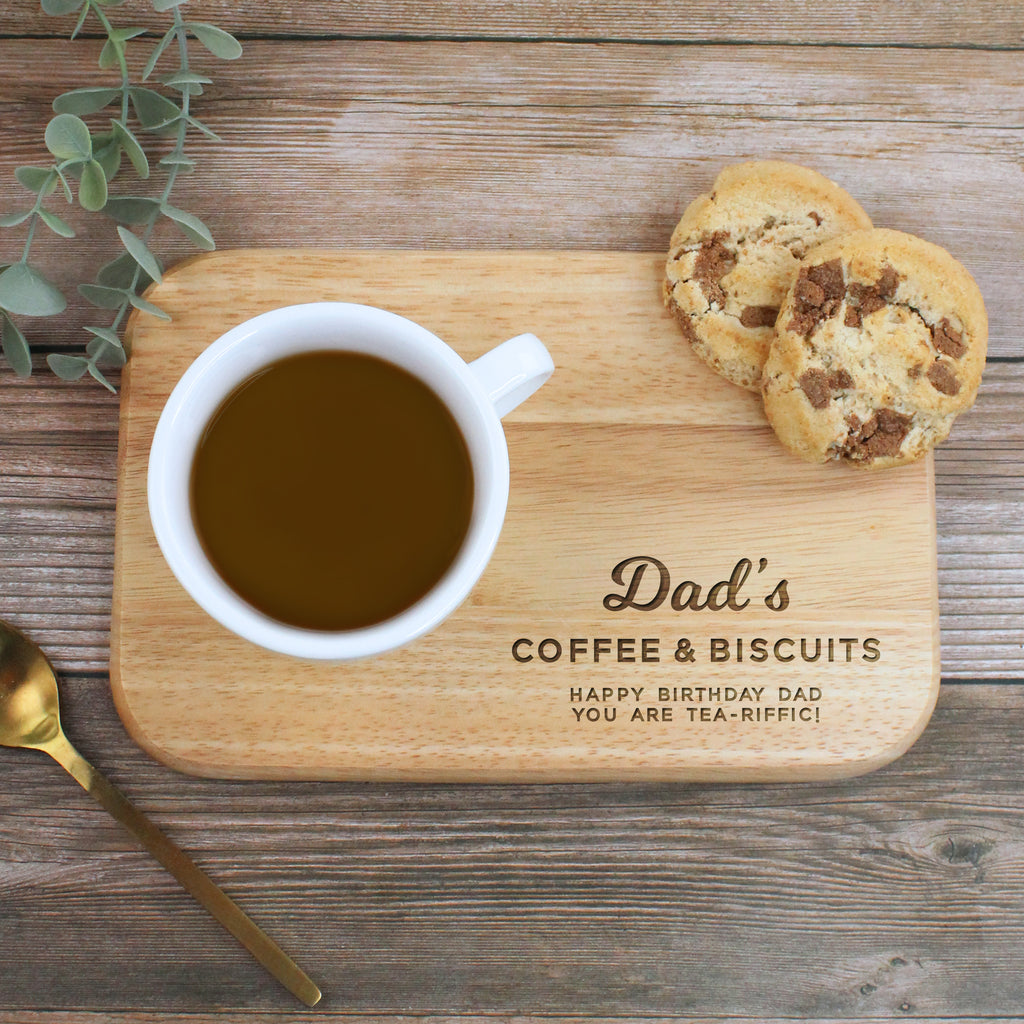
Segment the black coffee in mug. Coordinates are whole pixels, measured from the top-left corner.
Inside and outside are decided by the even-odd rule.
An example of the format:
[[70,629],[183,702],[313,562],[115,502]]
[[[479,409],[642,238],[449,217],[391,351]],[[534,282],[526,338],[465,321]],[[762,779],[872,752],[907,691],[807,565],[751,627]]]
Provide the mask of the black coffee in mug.
[[332,350],[303,353],[273,362],[237,387],[223,402],[207,426],[192,463],[190,499],[195,529],[209,560],[226,583],[252,606],[281,623],[313,630],[347,631],[383,622],[414,604],[435,586],[455,560],[469,529],[475,484],[467,445],[450,411],[428,385],[398,366],[368,354]]

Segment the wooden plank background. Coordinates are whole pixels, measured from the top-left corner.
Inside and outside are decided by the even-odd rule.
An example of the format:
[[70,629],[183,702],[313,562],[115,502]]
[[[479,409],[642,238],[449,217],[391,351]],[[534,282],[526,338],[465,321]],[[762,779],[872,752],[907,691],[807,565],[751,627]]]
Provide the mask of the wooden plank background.
[[[992,353],[979,402],[936,457],[944,689],[932,724],[907,757],[879,773],[843,784],[791,786],[366,786],[205,782],[180,776],[151,761],[128,741],[110,702],[107,667],[116,465],[117,399],[89,384],[64,385],[42,370],[28,383],[0,370],[0,613],[41,640],[62,671],[71,739],[162,824],[325,985],[324,1017],[459,1019],[721,1020],[1018,1019],[1024,1003],[1024,837],[1022,833],[1024,590],[1021,466],[1024,445],[1023,292],[1018,283],[1024,239],[1024,6],[1005,2],[692,3],[348,3],[191,0],[187,12],[241,33],[246,54],[232,65],[198,57],[215,81],[197,110],[224,138],[196,144],[197,169],[175,200],[211,223],[220,245],[661,250],[684,205],[728,161],[765,155],[808,162],[853,190],[877,223],[919,233],[949,247],[977,277],[990,308]],[[0,752],[0,1022],[267,1020],[292,1013],[292,1004],[54,765],[24,752]],[[0,211],[22,201],[12,168],[46,160],[41,137],[55,93],[94,81],[97,40],[65,41],[74,19],[46,18],[33,0],[13,0],[0,15]],[[111,251],[112,228],[77,217],[78,239],[41,241],[41,261],[62,285],[88,278]],[[76,302],[62,324],[36,324],[39,348],[78,348],[87,311]],[[113,11],[119,23],[165,24],[140,0]],[[190,251],[168,234],[158,243],[169,262]],[[3,230],[1,257],[22,237]]]
[[[196,20],[207,20],[241,35],[283,40],[318,38],[416,38],[472,40],[489,38],[698,42],[767,42],[797,45],[817,44],[946,47],[971,46],[1011,50],[1021,46],[1024,22],[1019,5],[998,0],[903,0],[897,8],[885,8],[873,0],[838,0],[826,5],[810,0],[752,0],[744,4],[695,0],[683,11],[669,0],[657,0],[641,5],[625,0],[565,1],[555,0],[464,0],[460,2],[401,0],[310,0],[281,9],[259,0],[200,0],[186,8]],[[59,34],[60,20],[43,16],[34,0],[9,0],[2,27],[4,35],[46,37]],[[166,16],[155,15],[145,0],[127,0],[122,9],[132,25],[166,25]],[[69,30],[74,18],[63,19]]]

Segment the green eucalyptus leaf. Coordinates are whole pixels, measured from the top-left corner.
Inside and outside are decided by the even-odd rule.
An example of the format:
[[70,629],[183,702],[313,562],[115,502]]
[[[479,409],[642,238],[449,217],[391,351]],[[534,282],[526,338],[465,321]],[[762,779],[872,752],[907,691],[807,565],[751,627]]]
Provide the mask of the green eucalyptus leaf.
[[63,189],[66,200],[70,205],[74,201],[72,192],[69,184],[61,169],[58,166],[55,170]]
[[142,73],[142,80],[144,81],[148,79],[154,70],[159,59],[175,37],[175,30],[172,26],[164,35],[155,46],[148,59]]
[[151,0],[153,8],[159,12],[163,12],[170,10],[188,1],[186,0]]
[[197,119],[189,115],[186,119],[188,124],[201,132],[210,138],[215,141],[222,141],[221,137]]
[[127,196],[109,198],[103,212],[118,222],[125,224],[137,224],[150,222],[161,205],[158,200],[147,197],[136,197]]
[[41,0],[41,7],[46,14],[58,16],[66,15],[75,12],[81,7],[85,0]]
[[83,27],[88,17],[91,7],[87,4],[85,4],[82,9],[79,17],[70,37],[72,41],[76,38]]
[[52,169],[40,168],[29,166],[22,166],[15,169],[15,175],[18,181],[27,189],[35,194],[49,195],[56,189],[58,178],[56,172]]
[[[112,328],[104,327],[84,327],[85,331],[95,336],[96,339],[102,342],[106,345],[123,354],[124,350],[122,342],[119,336]],[[93,341],[88,344],[92,345]]]
[[149,301],[134,293],[128,293],[127,297],[132,306],[139,311],[150,313],[160,319],[168,321],[172,319],[170,315]]
[[119,171],[121,165],[122,151],[120,145],[114,141],[104,146],[97,148],[94,152],[94,160],[99,164],[108,183],[114,179]]
[[67,381],[79,380],[87,371],[90,362],[84,357],[69,355],[61,353],[52,353],[47,356],[47,362],[53,372],[61,379]]
[[152,131],[169,126],[182,116],[182,109],[171,100],[156,91],[140,87],[135,87],[130,90],[130,98],[139,121],[145,129]]
[[113,134],[125,155],[127,156],[138,176],[144,179],[149,177],[150,170],[147,156],[139,142],[127,126],[116,120],[112,122]]
[[113,289],[131,289],[136,287],[144,291],[153,281],[138,265],[128,252],[124,252],[103,266],[96,275],[97,285]]
[[186,24],[187,30],[193,34],[205,48],[221,59],[232,60],[241,56],[242,48],[238,40],[229,33],[213,25],[202,23],[190,22]]
[[207,250],[212,250],[216,248],[212,234],[204,223],[197,216],[165,203],[161,207],[161,212],[178,226],[181,231],[199,248]]
[[107,365],[118,367],[124,366],[126,359],[126,354],[121,346],[112,347],[106,339],[97,337],[86,344],[86,353],[95,364],[102,362]]
[[83,161],[89,159],[92,153],[92,143],[88,127],[78,116],[68,113],[61,113],[52,118],[45,129],[44,139],[48,150],[59,160],[74,160]]
[[194,72],[186,70],[180,70],[162,77],[161,80],[164,85],[176,88],[186,84],[201,85],[212,84],[212,79]]
[[85,349],[87,356],[94,360],[99,358],[108,347],[104,339],[93,337],[86,345]]
[[178,128],[177,127],[183,115],[179,110],[179,113],[164,120],[146,127],[146,131],[159,136],[166,137],[173,137],[177,135]]
[[48,316],[63,312],[66,307],[66,300],[58,288],[26,263],[15,263],[0,273],[0,306],[13,313],[29,316]]
[[0,227],[13,227],[29,219],[35,211],[31,209],[26,211],[21,211],[6,215],[0,216]]
[[108,38],[101,50],[98,60],[98,66],[102,69],[109,69],[114,67],[124,60],[124,45],[112,38]]
[[94,361],[90,360],[87,364],[87,370],[90,375],[112,393],[116,393],[116,389],[107,379],[99,369]]
[[145,272],[158,284],[162,278],[162,269],[159,261],[142,239],[123,226],[118,226],[117,232],[126,249]]
[[93,305],[106,309],[119,309],[127,300],[127,288],[115,287],[97,284],[83,283],[78,286],[79,293]]
[[112,30],[109,34],[109,38],[113,39],[117,42],[122,44],[133,38],[143,35],[148,30],[144,27],[128,27],[124,28],[119,28]]
[[71,225],[54,213],[50,211],[41,209],[38,214],[45,225],[52,231],[61,237],[70,238],[75,236],[75,232]]
[[164,76],[161,80],[165,86],[193,96],[201,95],[204,91],[203,86],[212,83],[211,79],[190,71],[180,71]]
[[78,194],[80,204],[84,209],[94,212],[103,209],[107,201],[107,179],[103,167],[95,160],[91,160],[83,165]]
[[121,95],[121,89],[90,87],[77,89],[62,94],[53,101],[53,110],[58,113],[68,113],[78,115],[86,115],[94,113],[107,106]]
[[164,157],[159,161],[160,165],[168,168],[175,167],[185,171],[191,171],[195,166],[195,162],[191,159],[183,155],[177,155],[171,154]]
[[14,322],[8,316],[3,316],[0,331],[0,344],[5,358],[18,377],[27,378],[31,375],[32,367],[31,352],[26,338]]

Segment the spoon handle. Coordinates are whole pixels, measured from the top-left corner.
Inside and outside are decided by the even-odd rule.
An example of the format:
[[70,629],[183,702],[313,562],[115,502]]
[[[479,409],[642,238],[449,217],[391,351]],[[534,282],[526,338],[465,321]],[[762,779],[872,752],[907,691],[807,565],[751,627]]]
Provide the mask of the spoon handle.
[[314,1006],[321,998],[321,991],[287,954],[171,840],[134,806],[100,773],[79,754],[61,732],[42,748],[56,761],[115,818],[130,830],[146,848],[223,927],[239,940],[262,965],[307,1006]]

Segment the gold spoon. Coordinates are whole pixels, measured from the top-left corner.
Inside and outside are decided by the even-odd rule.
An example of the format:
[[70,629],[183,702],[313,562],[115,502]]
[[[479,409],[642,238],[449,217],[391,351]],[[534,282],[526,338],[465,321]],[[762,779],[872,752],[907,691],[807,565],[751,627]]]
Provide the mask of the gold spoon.
[[262,965],[307,1006],[315,1006],[322,994],[310,978],[219,888],[191,860],[73,748],[63,732],[59,716],[58,686],[54,672],[38,645],[0,619],[0,746],[43,750],[55,760],[114,817],[128,828],[160,863],[210,912],[213,917],[243,944]]

